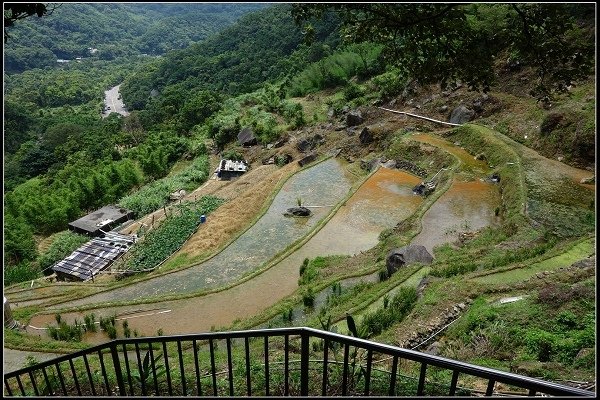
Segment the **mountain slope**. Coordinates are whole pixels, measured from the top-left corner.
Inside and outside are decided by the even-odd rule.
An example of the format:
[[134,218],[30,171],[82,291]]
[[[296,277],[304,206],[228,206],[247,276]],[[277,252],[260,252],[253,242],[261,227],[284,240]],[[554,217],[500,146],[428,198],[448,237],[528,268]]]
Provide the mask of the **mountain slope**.
[[49,15],[41,18],[33,17],[20,21],[8,30],[10,36],[5,51],[5,71],[10,72],[19,72],[33,68],[40,68],[57,65],[56,59],[69,59],[92,56],[88,48],[98,49],[93,56],[109,60],[119,56],[143,53],[154,54],[162,54],[173,49],[183,48],[203,39],[232,23],[244,13],[265,7],[259,4],[80,4],[62,3]]

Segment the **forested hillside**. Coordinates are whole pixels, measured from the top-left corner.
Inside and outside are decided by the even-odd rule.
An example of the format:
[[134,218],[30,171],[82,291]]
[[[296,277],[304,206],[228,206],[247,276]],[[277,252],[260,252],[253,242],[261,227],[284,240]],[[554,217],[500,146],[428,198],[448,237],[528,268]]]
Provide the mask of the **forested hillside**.
[[171,93],[184,90],[210,90],[228,94],[238,94],[248,92],[258,88],[266,81],[292,76],[309,63],[316,61],[328,54],[340,43],[336,18],[330,14],[316,25],[314,39],[309,45],[304,44],[302,29],[293,22],[290,5],[276,5],[262,12],[249,14],[243,17],[234,25],[201,43],[167,54],[165,58],[136,71],[125,82],[122,88],[123,98],[131,109],[153,108],[147,104],[153,90],[157,93]]
[[[321,24],[312,45],[303,45],[303,36],[291,17],[289,6],[275,6],[250,15],[231,28],[207,42],[157,58],[131,55],[109,60],[95,58],[67,64],[60,68],[40,69],[5,75],[6,85],[5,110],[5,256],[10,279],[23,280],[39,274],[35,237],[42,238],[67,228],[67,223],[88,211],[108,203],[121,202],[139,214],[152,211],[166,204],[170,192],[182,187],[193,188],[208,177],[208,164],[201,158],[208,153],[204,142],[211,135],[220,146],[226,144],[242,123],[253,124],[266,142],[280,133],[275,116],[256,107],[240,119],[236,109],[223,105],[230,91],[239,92],[260,87],[265,80],[293,73],[309,63],[329,53],[336,44],[335,22],[328,20]],[[101,119],[103,90],[124,81],[122,92],[126,103],[134,112],[126,119],[114,115]],[[188,5],[148,5],[136,22],[130,21],[127,29],[141,29],[144,24],[142,17],[179,18],[183,12],[190,17]],[[38,27],[37,23],[60,15],[60,23],[65,24],[71,17],[61,5],[51,16],[16,24],[8,41],[17,40],[19,26],[28,23],[41,36],[50,22]],[[303,112],[291,103],[279,111],[291,123],[302,123]],[[165,178],[176,161],[196,158],[196,162],[172,177]],[[141,112],[134,111],[145,106],[151,90],[156,88],[159,95]],[[107,13],[96,8],[99,4],[83,11],[104,14],[100,20],[109,24]],[[211,5],[209,9],[216,13],[223,10],[224,5]],[[229,16],[234,16],[255,6],[247,5]],[[119,5],[114,11],[132,12],[124,5]],[[153,181],[137,195],[131,191]],[[202,124],[221,109],[208,126]],[[132,91],[140,94],[138,103],[131,96]],[[205,73],[197,78],[198,68],[206,68]],[[178,39],[186,36],[177,32]]]
[[51,4],[47,6],[53,12],[42,18],[34,17],[19,23],[9,29],[10,40],[5,44],[4,67],[6,72],[19,72],[29,69],[57,66],[57,59],[73,60],[78,57],[92,57],[104,60],[112,60],[118,57],[140,54],[161,55],[171,50],[184,48],[204,39],[228,25],[247,12],[265,7],[260,4],[205,4],[189,3],[181,4],[73,3]]

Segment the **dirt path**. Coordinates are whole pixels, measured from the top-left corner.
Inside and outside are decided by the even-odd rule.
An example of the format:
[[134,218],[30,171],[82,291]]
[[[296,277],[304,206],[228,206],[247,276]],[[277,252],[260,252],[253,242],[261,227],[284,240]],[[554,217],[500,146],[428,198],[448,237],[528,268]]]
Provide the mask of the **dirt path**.
[[57,357],[62,354],[51,353],[47,353],[28,351],[15,350],[11,349],[3,348],[3,363],[4,373],[6,373],[20,369],[24,367],[26,361],[28,356],[34,357],[36,361],[40,362],[52,359]]

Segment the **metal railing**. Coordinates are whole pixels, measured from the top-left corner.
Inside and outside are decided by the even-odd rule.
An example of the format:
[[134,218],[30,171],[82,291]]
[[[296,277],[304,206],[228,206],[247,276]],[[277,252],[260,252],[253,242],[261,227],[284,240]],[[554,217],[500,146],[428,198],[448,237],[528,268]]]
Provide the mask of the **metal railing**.
[[596,396],[593,392],[488,368],[357,338],[305,327],[205,333],[186,335],[119,339],[4,374],[4,396],[144,396],[148,395],[171,396],[349,396],[457,396],[509,394],[515,396],[551,395],[556,396]]

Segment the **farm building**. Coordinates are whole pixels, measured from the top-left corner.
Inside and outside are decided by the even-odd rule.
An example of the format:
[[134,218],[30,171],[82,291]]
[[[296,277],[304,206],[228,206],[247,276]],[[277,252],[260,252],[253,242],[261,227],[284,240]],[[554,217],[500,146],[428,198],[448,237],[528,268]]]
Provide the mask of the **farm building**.
[[106,269],[116,260],[129,250],[130,246],[135,242],[136,237],[111,232],[107,232],[103,238],[94,238],[84,244],[74,251],[67,257],[55,264],[52,268],[55,272],[58,280],[77,281],[87,281]]
[[108,205],[68,224],[68,228],[78,233],[96,237],[102,235],[102,230],[106,231],[111,229],[121,223],[133,218],[133,212],[113,205]]
[[238,161],[228,160],[222,159],[216,171],[217,177],[223,180],[229,180],[237,177],[241,175],[247,171],[248,167],[245,161]]

